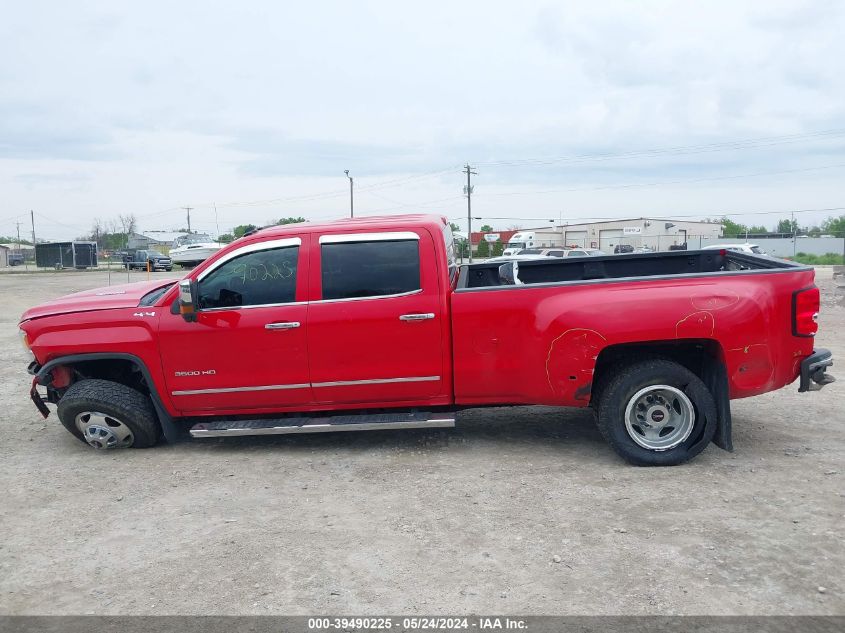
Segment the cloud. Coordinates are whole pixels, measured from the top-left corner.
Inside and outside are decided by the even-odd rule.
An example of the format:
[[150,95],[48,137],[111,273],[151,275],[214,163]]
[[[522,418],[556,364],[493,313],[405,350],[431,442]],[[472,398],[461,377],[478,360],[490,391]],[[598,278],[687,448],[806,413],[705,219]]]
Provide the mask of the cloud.
[[39,173],[19,173],[14,177],[15,181],[20,182],[31,189],[40,188],[63,189],[67,190],[72,189],[80,189],[87,183],[91,181],[91,175],[78,172],[61,172],[45,173],[41,172]]
[[369,174],[395,173],[429,168],[420,157],[418,149],[413,147],[355,143],[317,139],[301,139],[291,138],[276,130],[264,130],[250,129],[241,131],[224,143],[225,147],[236,151],[242,158],[237,161],[241,172],[256,176],[286,176],[297,175],[320,176],[337,176],[344,169],[357,167]]
[[24,103],[0,102],[0,158],[34,160],[75,160],[84,161],[115,160],[122,154],[114,145],[112,135],[106,126],[89,124],[58,108]]
[[[361,207],[407,210],[453,195],[443,212],[462,213],[460,164],[478,164],[479,209],[528,216],[578,207],[578,213],[646,213],[689,208],[707,198],[707,209],[774,204],[839,206],[841,172],[795,174],[695,187],[662,187],[529,197],[528,192],[772,171],[845,162],[842,138],[806,138],[798,142],[679,155],[670,153],[594,161],[519,161],[692,145],[845,128],[845,78],[840,67],[845,54],[845,20],[841,3],[779,0],[762,3],[713,2],[475,2],[417,5],[375,0],[325,5],[269,2],[203,5],[152,0],[136,7],[95,0],[80,6],[55,2],[46,13],[38,3],[11,4],[0,26],[0,177],[6,203],[14,208],[67,209],[69,213],[103,215],[131,207],[140,214],[211,200],[272,200],[344,189],[344,168],[363,184],[453,168],[449,172],[374,193],[369,202],[362,192]],[[342,196],[247,208],[258,217],[231,217],[237,223],[309,212],[326,217],[342,208]],[[525,191],[519,203],[481,193]],[[91,178],[69,195],[75,173]]]

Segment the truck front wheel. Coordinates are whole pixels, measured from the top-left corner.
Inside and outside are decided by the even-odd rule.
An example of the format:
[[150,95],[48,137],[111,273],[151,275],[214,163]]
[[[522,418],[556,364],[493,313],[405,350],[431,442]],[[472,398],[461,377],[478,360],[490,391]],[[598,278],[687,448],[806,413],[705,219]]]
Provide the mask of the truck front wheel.
[[64,427],[73,435],[97,449],[126,448],[145,448],[153,446],[159,438],[161,430],[149,397],[125,385],[111,381],[96,379],[86,379],[73,384],[58,402],[57,414]]
[[693,373],[678,363],[660,358],[632,363],[617,372],[600,392],[598,403],[598,425],[601,433],[621,457],[636,465],[647,466],[666,466],[680,464],[694,457],[703,450],[711,440],[716,430],[717,411],[714,399],[704,383]]

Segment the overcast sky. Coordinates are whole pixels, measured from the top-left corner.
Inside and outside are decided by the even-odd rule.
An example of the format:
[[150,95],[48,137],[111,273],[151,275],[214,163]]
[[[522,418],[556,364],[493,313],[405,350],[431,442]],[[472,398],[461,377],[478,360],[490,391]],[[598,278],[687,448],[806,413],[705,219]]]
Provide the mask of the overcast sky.
[[[355,214],[439,212],[466,224],[463,163],[476,166],[473,214],[497,228],[548,224],[540,221],[650,215],[716,216],[726,213],[750,223],[772,225],[791,210],[845,208],[845,2],[705,2],[283,2],[29,2],[5,3],[0,31],[0,235],[29,231],[29,209],[34,209],[38,237],[72,238],[88,231],[94,219],[136,213],[143,229],[177,229],[185,224],[182,206],[192,206],[193,227],[215,233],[241,223],[261,224],[286,215],[323,220],[348,214],[347,168],[356,180]],[[843,211],[799,212],[801,223],[812,224]]]

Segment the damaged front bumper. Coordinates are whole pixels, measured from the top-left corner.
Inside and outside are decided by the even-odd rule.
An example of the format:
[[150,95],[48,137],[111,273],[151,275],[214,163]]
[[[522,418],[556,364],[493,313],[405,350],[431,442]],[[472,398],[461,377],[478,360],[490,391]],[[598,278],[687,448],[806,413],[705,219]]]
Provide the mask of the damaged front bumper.
[[37,409],[45,419],[49,416],[50,412],[43,397],[39,394],[37,387],[42,384],[39,376],[41,368],[37,361],[32,361],[27,368],[28,373],[34,377],[31,385],[30,396]]
[[835,381],[835,377],[825,372],[833,363],[833,355],[828,349],[818,349],[801,362],[799,392],[813,391],[817,391],[821,389],[826,385]]
[[33,380],[30,392],[30,396],[36,407],[45,419],[49,416],[50,412],[44,400],[37,389],[38,383],[38,378],[33,379]]

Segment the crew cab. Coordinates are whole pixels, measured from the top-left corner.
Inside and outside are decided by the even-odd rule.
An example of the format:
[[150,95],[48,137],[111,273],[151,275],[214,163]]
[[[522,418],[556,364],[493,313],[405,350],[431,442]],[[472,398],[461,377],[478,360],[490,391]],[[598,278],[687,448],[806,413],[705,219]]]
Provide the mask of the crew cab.
[[266,228],[233,242],[177,282],[162,280],[108,287],[69,295],[29,309],[19,322],[25,345],[33,356],[31,398],[45,418],[55,404],[60,421],[72,434],[96,448],[150,447],[162,439],[454,426],[457,411],[466,408],[513,405],[593,407],[601,433],[622,457],[638,465],[672,465],[691,459],[711,442],[731,451],[730,400],[776,390],[799,379],[799,391],[815,391],[830,382],[831,352],[814,348],[819,300],[812,267],[730,251],[696,251],[480,263],[458,267],[449,222],[440,216],[409,215]]
[[171,271],[173,266],[171,258],[155,250],[138,250],[124,256],[124,265],[126,269],[158,270]]

